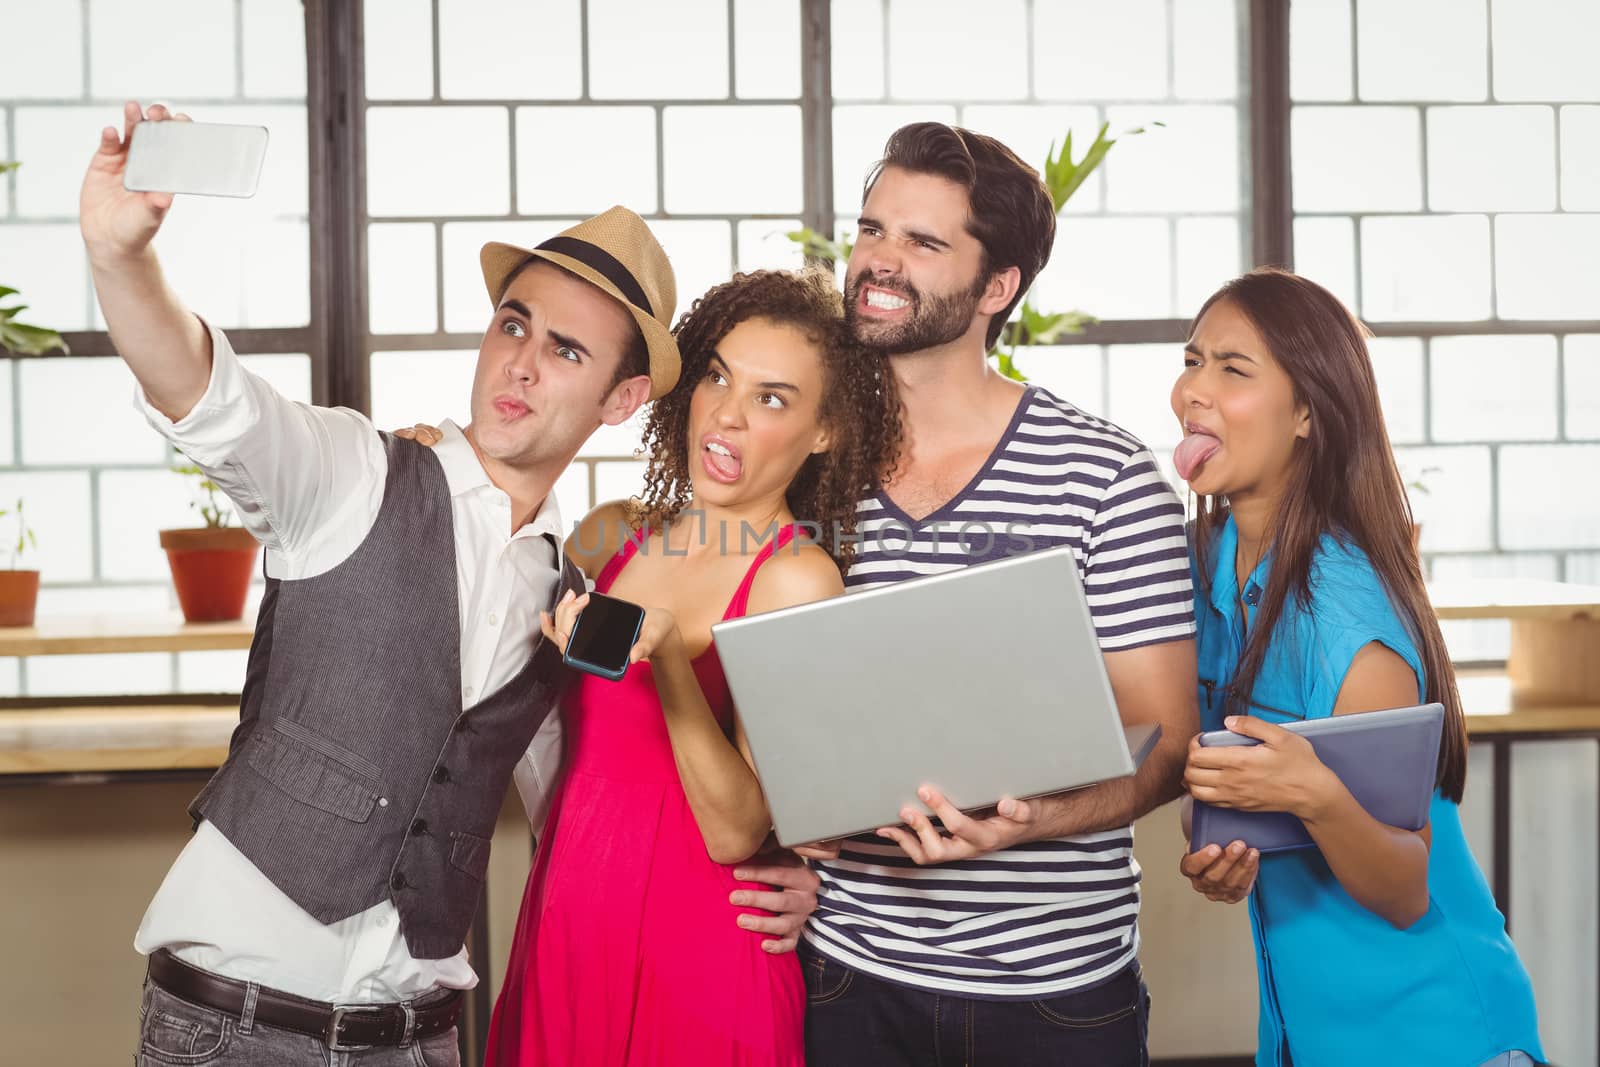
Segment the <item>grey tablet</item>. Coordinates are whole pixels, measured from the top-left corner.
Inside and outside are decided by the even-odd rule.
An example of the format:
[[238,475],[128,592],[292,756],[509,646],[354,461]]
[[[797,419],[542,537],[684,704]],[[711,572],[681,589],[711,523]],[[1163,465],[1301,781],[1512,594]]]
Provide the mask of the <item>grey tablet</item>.
[[[1319,759],[1337,775],[1364,809],[1377,820],[1390,826],[1415,831],[1425,825],[1436,781],[1438,756],[1444,713],[1442,704],[1434,704],[1353,714],[1289,723],[1284,728],[1308,738]],[[1284,812],[1245,812],[1195,802],[1191,832],[1192,852],[1214,843],[1224,847],[1237,839],[1265,853],[1315,845],[1299,818]],[[1202,745],[1256,745],[1256,740],[1226,730],[1201,734]]]
[[1116,709],[1072,550],[1060,547],[783,610],[724,622],[713,627],[714,640],[748,738],[780,841],[790,846],[899,824],[902,806],[918,806],[916,788],[933,783],[964,811],[994,805],[1003,794],[1026,799],[1131,774],[1159,737],[1159,725],[1145,725],[1126,734]]

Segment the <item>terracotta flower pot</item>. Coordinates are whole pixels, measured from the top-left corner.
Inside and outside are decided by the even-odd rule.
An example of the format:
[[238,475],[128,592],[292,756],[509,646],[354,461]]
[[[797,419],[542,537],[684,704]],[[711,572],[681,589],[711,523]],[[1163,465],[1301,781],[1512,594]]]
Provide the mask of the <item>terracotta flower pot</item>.
[[186,620],[192,622],[228,621],[241,619],[259,547],[252,535],[241,527],[209,527],[203,528],[162,530],[159,543],[166,551],[180,605]]
[[40,580],[40,572],[36,570],[0,570],[0,626],[30,626],[34,624],[36,606]]

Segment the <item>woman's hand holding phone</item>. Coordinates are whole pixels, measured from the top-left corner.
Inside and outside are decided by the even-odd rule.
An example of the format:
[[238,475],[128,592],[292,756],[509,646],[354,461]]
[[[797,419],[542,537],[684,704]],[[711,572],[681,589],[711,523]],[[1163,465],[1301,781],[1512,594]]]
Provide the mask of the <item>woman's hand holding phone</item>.
[[621,679],[628,665],[682,648],[681,634],[671,613],[663,609],[645,609],[622,600],[598,593],[575,594],[569,590],[558,603],[553,613],[540,612],[541,630],[554,643],[570,666],[613,680]]

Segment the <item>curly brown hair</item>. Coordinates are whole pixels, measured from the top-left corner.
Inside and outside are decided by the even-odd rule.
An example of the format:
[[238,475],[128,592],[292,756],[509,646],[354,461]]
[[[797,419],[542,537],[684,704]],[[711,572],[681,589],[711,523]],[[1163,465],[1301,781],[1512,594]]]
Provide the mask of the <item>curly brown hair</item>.
[[890,368],[882,355],[855,344],[844,325],[843,304],[830,273],[816,268],[798,272],[765,270],[737,274],[698,298],[673,329],[682,355],[682,369],[676,388],[653,403],[642,439],[649,456],[644,491],[628,510],[632,526],[660,529],[691,503],[688,428],[691,397],[706,374],[715,346],[737,325],[752,318],[797,328],[823,352],[824,391],[819,414],[833,442],[827,452],[810,455],[786,492],[786,502],[798,521],[814,524],[817,541],[846,572],[855,556],[856,504],[888,478],[898,458],[903,431],[898,396]]

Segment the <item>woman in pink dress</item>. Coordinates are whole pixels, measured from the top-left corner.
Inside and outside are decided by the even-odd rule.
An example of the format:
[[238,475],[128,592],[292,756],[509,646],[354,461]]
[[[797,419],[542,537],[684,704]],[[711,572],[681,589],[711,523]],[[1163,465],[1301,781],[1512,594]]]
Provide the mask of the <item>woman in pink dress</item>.
[[[770,835],[770,817],[710,634],[714,622],[837,595],[851,556],[856,501],[892,467],[900,436],[897,399],[879,358],[850,344],[830,275],[756,271],[711,289],[679,322],[676,332],[684,363],[679,385],[653,406],[644,438],[650,458],[643,499],[597,507],[576,529],[566,549],[602,591],[646,607],[645,621],[627,673],[619,683],[580,674],[563,705],[566,762],[525,893],[505,984],[492,1022],[487,1062],[496,1065],[802,1065],[804,989],[796,957],[763,951],[761,937],[731,922],[728,896],[738,887],[732,867],[756,853]],[[566,601],[545,621],[546,635],[563,647],[586,597]]]

